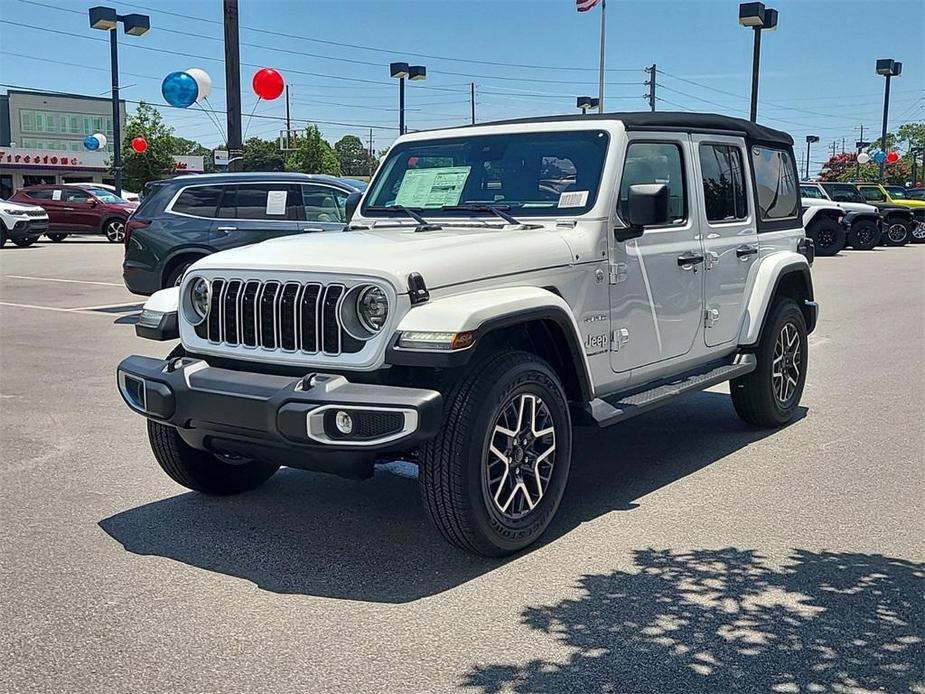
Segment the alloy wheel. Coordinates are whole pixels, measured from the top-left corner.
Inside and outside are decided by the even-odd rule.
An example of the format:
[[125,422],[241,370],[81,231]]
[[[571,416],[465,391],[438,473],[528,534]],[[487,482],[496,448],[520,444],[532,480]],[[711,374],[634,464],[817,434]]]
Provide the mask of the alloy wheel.
[[539,396],[529,393],[521,393],[512,397],[500,410],[490,436],[486,462],[484,467],[488,493],[495,511],[508,521],[520,520],[536,508],[543,498],[551,481],[555,463],[556,441],[555,423],[549,407]]
[[115,220],[108,223],[106,229],[106,235],[108,240],[113,243],[122,242],[124,239],[124,223],[120,221]]
[[919,222],[913,229],[911,233],[914,239],[921,240],[925,239],[925,222]]
[[801,351],[799,333],[796,326],[789,321],[782,327],[775,344],[771,373],[772,386],[778,401],[781,405],[787,405],[797,389],[801,372]]
[[822,249],[833,247],[837,242],[837,238],[835,233],[828,229],[821,229],[818,233],[816,245]]
[[908,231],[905,225],[901,223],[893,223],[888,227],[887,236],[892,243],[901,243],[905,241]]

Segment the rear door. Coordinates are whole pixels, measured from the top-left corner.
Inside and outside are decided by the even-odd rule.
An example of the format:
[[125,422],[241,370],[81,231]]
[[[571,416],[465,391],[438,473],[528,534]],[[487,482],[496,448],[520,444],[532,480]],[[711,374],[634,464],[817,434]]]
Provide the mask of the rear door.
[[42,188],[28,191],[24,195],[29,199],[22,202],[35,204],[40,206],[45,210],[49,217],[49,226],[52,231],[67,229],[67,220],[64,208],[63,193],[62,189]]
[[744,308],[746,285],[750,270],[758,256],[758,240],[750,178],[746,175],[747,151],[743,138],[731,136],[692,135],[703,201],[700,211],[704,251],[705,345],[712,347],[733,341],[737,337]]
[[248,245],[279,236],[300,233],[300,222],[304,216],[301,188],[295,183],[256,182],[226,185],[217,210],[217,217],[212,226],[212,244],[219,249]]
[[304,224],[300,225],[303,232],[340,230],[345,226],[346,222],[345,206],[348,193],[332,186],[312,183],[301,185],[304,211]]

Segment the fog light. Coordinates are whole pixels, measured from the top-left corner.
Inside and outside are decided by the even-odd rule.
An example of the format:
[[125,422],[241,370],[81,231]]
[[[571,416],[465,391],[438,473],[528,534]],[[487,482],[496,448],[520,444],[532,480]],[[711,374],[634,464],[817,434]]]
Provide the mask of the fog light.
[[341,434],[348,435],[352,433],[354,426],[353,420],[349,413],[345,411],[338,411],[335,416],[335,425]]

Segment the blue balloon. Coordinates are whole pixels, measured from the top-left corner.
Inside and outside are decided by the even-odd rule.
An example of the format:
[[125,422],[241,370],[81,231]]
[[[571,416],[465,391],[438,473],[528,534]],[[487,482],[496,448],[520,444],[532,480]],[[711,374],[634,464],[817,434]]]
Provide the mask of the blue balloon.
[[197,82],[192,76],[185,72],[177,71],[169,74],[165,77],[162,83],[162,94],[166,102],[172,106],[186,108],[196,102],[199,92]]
[[100,147],[100,143],[98,139],[92,135],[88,135],[83,139],[83,144],[86,149],[90,151],[97,151]]
[[878,164],[882,163],[886,160],[887,156],[885,152],[881,151],[877,151],[874,155],[874,159]]

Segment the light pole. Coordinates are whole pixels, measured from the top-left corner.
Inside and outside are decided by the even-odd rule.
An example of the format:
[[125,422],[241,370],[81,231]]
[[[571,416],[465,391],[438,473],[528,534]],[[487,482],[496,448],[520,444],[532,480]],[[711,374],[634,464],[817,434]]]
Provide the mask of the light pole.
[[390,63],[390,76],[399,80],[399,135],[405,134],[405,80],[408,79],[418,81],[426,79],[426,66],[415,66],[400,62]]
[[[876,62],[876,73],[886,77],[885,85],[881,141],[880,146],[885,153],[887,149],[886,134],[887,136],[888,115],[891,77],[900,75],[902,71],[902,63],[891,59],[878,59]],[[879,162],[879,178],[882,183],[884,176],[885,159]]]
[[584,96],[580,97],[577,97],[576,103],[576,107],[581,109],[583,115],[586,115],[588,109],[594,109],[599,108],[599,98]]
[[811,144],[819,141],[819,137],[814,135],[806,135],[806,154],[805,177],[806,180],[809,180],[810,164],[810,154]]
[[146,15],[138,14],[118,15],[115,9],[98,6],[89,9],[89,20],[91,28],[109,31],[110,35],[112,116],[113,122],[113,166],[115,194],[121,197],[122,189],[122,153],[119,87],[118,70],[118,48],[117,33],[118,23],[122,22],[126,35],[141,36],[148,32],[150,28],[150,18]]
[[764,4],[759,2],[740,3],[739,10],[739,21],[740,25],[752,28],[754,33],[750,118],[753,123],[757,121],[758,82],[760,58],[761,31],[771,31],[776,30],[778,21],[778,11],[770,8],[765,8]]

